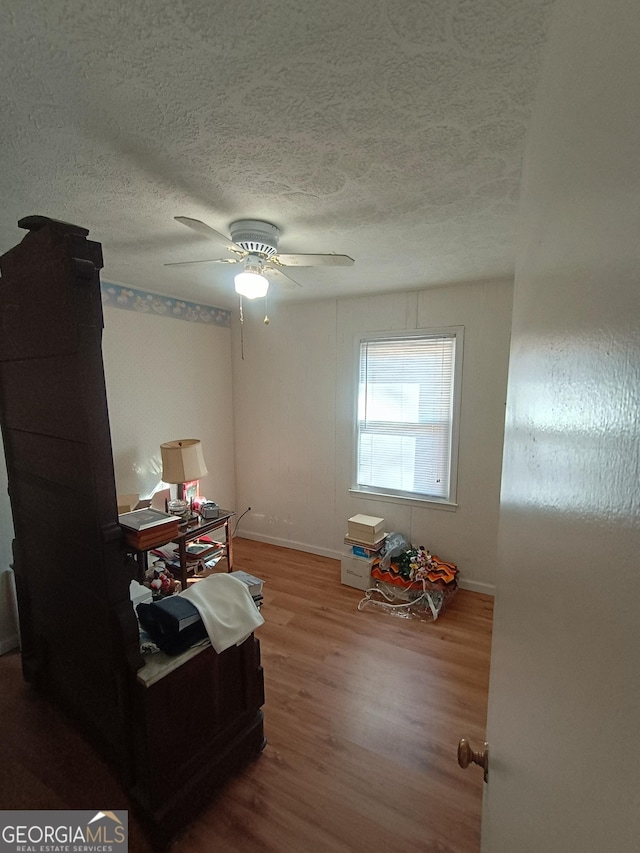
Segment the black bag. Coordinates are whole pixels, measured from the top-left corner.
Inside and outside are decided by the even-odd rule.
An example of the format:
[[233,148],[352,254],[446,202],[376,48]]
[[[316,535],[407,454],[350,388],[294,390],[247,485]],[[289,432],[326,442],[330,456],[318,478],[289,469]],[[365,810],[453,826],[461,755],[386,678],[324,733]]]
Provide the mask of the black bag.
[[151,603],[144,603],[138,604],[136,609],[141,626],[145,629],[154,643],[165,653],[171,655],[179,654],[207,637],[207,632],[198,610],[189,600],[178,595],[172,595]]

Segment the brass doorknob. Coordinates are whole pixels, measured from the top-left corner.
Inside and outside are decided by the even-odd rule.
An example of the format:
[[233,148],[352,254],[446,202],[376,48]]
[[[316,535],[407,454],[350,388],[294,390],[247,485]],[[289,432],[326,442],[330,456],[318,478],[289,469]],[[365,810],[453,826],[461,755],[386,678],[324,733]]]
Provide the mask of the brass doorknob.
[[466,769],[471,762],[482,767],[484,771],[484,781],[487,782],[488,778],[488,773],[489,753],[488,744],[484,742],[484,749],[480,751],[474,751],[466,739],[463,738],[459,741],[457,754],[458,756],[458,763],[461,768]]

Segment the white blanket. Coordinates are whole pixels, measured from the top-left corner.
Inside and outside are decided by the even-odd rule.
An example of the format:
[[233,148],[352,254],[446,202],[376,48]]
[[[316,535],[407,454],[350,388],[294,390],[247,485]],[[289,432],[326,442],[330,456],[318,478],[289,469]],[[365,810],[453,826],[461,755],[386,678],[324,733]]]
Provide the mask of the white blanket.
[[239,645],[246,640],[255,629],[264,624],[264,620],[253,600],[247,586],[241,581],[229,574],[211,574],[191,585],[180,594],[191,602],[199,612],[209,636],[212,645],[216,652],[220,653],[234,644]]

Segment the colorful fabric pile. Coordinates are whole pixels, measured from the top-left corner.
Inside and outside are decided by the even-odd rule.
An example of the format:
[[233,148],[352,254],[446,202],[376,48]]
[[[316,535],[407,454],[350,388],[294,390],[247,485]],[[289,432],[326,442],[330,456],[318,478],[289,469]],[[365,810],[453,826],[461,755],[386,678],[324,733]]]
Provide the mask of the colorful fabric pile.
[[407,551],[395,558],[387,569],[382,568],[379,561],[372,566],[371,575],[374,579],[407,589],[423,590],[425,585],[432,585],[438,588],[457,588],[457,580],[458,570],[455,564],[443,561],[437,556],[431,554],[423,547]]
[[359,610],[371,607],[392,615],[404,618],[418,618],[424,621],[435,621],[456,592],[458,570],[455,564],[443,561],[437,555],[432,555],[423,547],[415,548],[411,547],[392,558],[388,566],[384,566],[384,558],[375,562],[371,569],[371,578],[376,584],[367,590],[365,595],[358,605]]

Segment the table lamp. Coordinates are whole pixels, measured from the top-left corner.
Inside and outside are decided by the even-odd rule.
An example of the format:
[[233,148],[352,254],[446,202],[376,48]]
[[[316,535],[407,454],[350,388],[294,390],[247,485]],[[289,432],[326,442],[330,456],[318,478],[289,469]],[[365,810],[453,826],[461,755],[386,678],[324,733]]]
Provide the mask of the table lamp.
[[[182,439],[168,442],[161,444],[162,471],[162,481],[169,484],[177,484],[177,497],[179,501],[184,501],[184,484],[199,479],[208,473],[203,457],[201,441],[196,439]],[[185,512],[189,509],[185,502]]]

